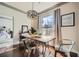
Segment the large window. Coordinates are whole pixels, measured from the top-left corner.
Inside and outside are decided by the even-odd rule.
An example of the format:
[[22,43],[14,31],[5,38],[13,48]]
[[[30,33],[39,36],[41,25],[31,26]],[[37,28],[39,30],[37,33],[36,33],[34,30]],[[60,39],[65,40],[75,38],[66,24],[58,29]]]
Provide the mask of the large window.
[[54,21],[52,20],[54,20],[52,15],[48,15],[50,16],[43,17],[42,20],[42,27],[45,28],[52,28],[52,27],[54,23]]
[[39,28],[42,34],[43,33],[47,35],[49,35],[54,34],[55,24],[54,14],[53,11],[50,15],[50,13],[48,13],[40,15],[39,20]]

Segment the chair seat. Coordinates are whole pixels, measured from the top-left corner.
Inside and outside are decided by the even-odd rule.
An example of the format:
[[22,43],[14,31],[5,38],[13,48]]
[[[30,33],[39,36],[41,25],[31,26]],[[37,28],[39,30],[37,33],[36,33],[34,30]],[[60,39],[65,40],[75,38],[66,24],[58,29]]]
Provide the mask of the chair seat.
[[25,39],[27,37],[23,36],[20,36],[20,39]]
[[55,45],[55,49],[58,50],[59,50],[60,45]]
[[36,46],[37,45],[33,42],[27,42],[26,45],[27,47],[31,48]]
[[33,43],[32,43],[28,45],[30,46],[28,47],[33,47],[37,45]]
[[70,52],[68,49],[64,48],[64,49],[59,50],[65,52]]
[[[31,50],[37,48],[35,47],[29,47],[28,49]],[[27,51],[27,49],[25,50]]]

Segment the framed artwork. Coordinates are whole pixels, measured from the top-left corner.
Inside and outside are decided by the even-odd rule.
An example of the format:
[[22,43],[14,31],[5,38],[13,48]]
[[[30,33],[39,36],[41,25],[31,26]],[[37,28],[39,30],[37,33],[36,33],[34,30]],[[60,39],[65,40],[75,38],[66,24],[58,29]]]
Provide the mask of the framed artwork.
[[22,25],[21,30],[22,33],[27,33],[28,29],[28,26],[26,25]]
[[75,12],[73,12],[71,13],[65,14],[61,16],[61,27],[68,27],[75,26]]
[[9,35],[11,39],[12,38],[14,37],[14,17],[12,16],[0,15],[0,30],[1,32],[4,27],[5,30],[3,31],[7,34],[4,35],[8,35],[9,38]]

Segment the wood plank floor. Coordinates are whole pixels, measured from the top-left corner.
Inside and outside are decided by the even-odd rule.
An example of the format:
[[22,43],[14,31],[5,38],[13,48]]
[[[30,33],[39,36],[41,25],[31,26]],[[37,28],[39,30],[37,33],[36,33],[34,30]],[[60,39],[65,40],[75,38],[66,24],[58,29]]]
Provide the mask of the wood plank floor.
[[[27,55],[25,53],[24,46],[18,46],[20,47],[16,46],[14,47],[12,47],[16,49],[3,53],[0,54],[0,57],[27,57]],[[45,57],[54,57],[55,52],[54,48],[50,47],[48,49],[48,46],[46,46]],[[38,47],[40,52],[39,53],[39,57],[43,57],[42,52],[42,45],[41,45]],[[61,57],[64,57],[60,54],[57,54]],[[32,55],[32,57],[33,57],[33,56]]]
[[[3,53],[0,54],[0,57],[25,57],[24,53],[25,53],[24,47],[22,46],[20,47],[16,47],[16,49],[14,49],[14,50]],[[42,50],[43,49],[39,49],[41,53],[42,53]],[[41,58],[43,55],[40,55]],[[41,48],[41,46],[39,47]],[[51,49],[50,48],[50,50],[51,50]],[[52,54],[52,56],[53,56],[53,55]]]
[[[18,45],[16,45],[12,47],[7,49],[8,48],[1,48],[0,51],[0,57],[27,57],[26,53],[25,52],[24,45],[22,44]],[[55,53],[55,51],[53,47],[49,47],[48,49],[48,46],[46,46],[45,57],[54,57]],[[42,52],[42,45],[40,45],[38,46],[39,52],[39,56],[37,57],[43,57]],[[70,52],[70,56],[73,57],[78,57],[78,54],[74,52]],[[61,54],[60,52],[56,54],[58,57],[63,57],[62,55],[64,55],[63,53]],[[32,54],[30,57],[34,57]],[[6,50],[6,52],[3,51]],[[67,56],[64,56],[64,58],[65,57]],[[4,53],[3,54],[3,52],[4,52]]]
[[11,51],[10,51],[0,54],[0,57],[23,57],[23,50],[20,50],[17,48],[15,49]]

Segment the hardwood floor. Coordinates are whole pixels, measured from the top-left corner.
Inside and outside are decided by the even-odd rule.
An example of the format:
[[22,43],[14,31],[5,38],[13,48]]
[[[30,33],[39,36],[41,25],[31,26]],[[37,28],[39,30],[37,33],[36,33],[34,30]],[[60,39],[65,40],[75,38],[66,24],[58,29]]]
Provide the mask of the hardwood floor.
[[24,51],[24,50],[21,46],[20,50],[19,47],[16,47],[14,50],[10,51],[0,54],[0,57],[24,57],[24,53],[23,55]]
[[[25,53],[25,50],[23,45],[19,45],[21,46],[13,46],[15,47],[12,47],[16,49],[3,53],[0,54],[0,57],[27,57],[27,53]],[[53,47],[50,47],[46,46],[45,57],[54,57],[55,51]],[[38,47],[39,49],[38,53],[37,50],[35,55],[31,53],[30,57],[43,57],[42,52],[42,45],[41,45]],[[61,54],[59,55],[62,57],[63,57]],[[37,55],[39,52],[39,56]]]
[[[17,48],[11,51],[10,51],[3,53],[0,54],[0,57],[27,57],[27,55],[25,54],[25,51],[23,46],[16,47]],[[41,55],[39,56],[42,57],[42,54],[41,54],[42,53],[42,49],[39,49],[41,53],[40,53]],[[30,55],[31,57],[35,57],[32,54]],[[52,50],[49,47],[50,51]],[[41,46],[39,48],[42,48]],[[15,48],[15,47],[14,47]],[[53,56],[53,55],[52,56]],[[37,56],[36,57],[37,57]]]

